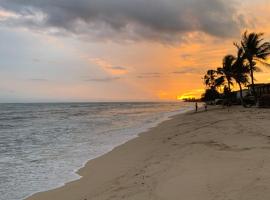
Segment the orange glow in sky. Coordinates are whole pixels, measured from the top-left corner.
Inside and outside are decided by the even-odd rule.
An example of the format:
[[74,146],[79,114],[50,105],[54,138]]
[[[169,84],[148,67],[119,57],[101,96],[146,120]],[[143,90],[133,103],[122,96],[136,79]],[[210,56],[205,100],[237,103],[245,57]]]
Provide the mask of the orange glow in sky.
[[[35,14],[23,16],[23,12],[16,13],[16,9],[10,10],[2,8],[0,3],[1,41],[2,45],[0,67],[0,100],[5,101],[12,100],[22,101],[26,100],[79,101],[88,101],[163,100],[181,100],[185,98],[199,98],[204,91],[203,78],[205,72],[209,69],[214,69],[221,66],[223,57],[228,54],[237,54],[232,42],[238,42],[242,33],[246,30],[266,33],[264,37],[266,41],[270,41],[270,4],[269,0],[245,1],[235,0],[237,6],[232,9],[240,20],[235,24],[239,29],[236,34],[223,34],[224,31],[230,33],[234,31],[225,29],[220,32],[214,28],[219,25],[220,21],[210,20],[206,27],[199,27],[206,24],[197,24],[200,19],[192,16],[179,28],[170,30],[175,24],[174,18],[158,30],[154,29],[159,26],[162,21],[149,25],[141,24],[137,18],[124,26],[119,30],[110,30],[110,26],[119,25],[117,20],[109,20],[110,25],[93,26],[92,21],[88,27],[81,27],[87,22],[76,20],[80,23],[75,27],[71,27],[72,32],[70,33],[58,24],[59,28],[55,25],[48,28],[39,27],[46,23],[41,20],[47,19],[47,15],[40,13],[41,7]],[[255,74],[256,82],[270,82],[270,67],[261,66],[262,71]],[[230,20],[231,15],[224,14],[224,24],[231,27]],[[81,31],[86,31],[86,34],[77,34]],[[180,34],[170,35],[178,30]],[[197,9],[192,13],[187,14],[198,14]],[[213,15],[205,15],[201,14],[206,18]],[[212,29],[206,30],[210,24]],[[147,19],[145,23],[153,22]],[[124,38],[128,32],[129,38]],[[29,23],[18,25],[26,21]],[[187,25],[190,30],[185,30]],[[179,6],[183,2],[179,0]],[[218,13],[214,12],[213,17]],[[171,32],[167,33],[168,28]],[[197,4],[201,2],[196,0]],[[151,32],[151,28],[155,30]]]

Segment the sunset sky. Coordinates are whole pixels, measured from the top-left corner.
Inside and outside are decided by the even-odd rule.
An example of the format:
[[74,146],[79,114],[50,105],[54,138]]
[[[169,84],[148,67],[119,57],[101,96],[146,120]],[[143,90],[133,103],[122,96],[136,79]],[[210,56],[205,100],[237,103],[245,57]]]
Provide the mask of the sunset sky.
[[[270,41],[270,0],[264,0],[131,0],[0,0],[0,102],[85,101],[175,100],[179,97],[200,95],[204,88],[202,78],[207,69],[221,66],[223,56],[227,54],[235,54],[236,50],[232,44],[240,40],[240,36],[245,30],[265,33],[265,39]],[[257,82],[270,82],[270,69],[262,67],[263,73],[256,73]]]

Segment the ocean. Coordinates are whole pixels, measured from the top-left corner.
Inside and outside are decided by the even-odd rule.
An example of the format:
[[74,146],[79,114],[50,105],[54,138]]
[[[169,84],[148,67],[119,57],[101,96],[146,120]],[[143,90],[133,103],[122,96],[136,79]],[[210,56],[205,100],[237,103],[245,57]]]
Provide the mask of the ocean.
[[52,189],[62,186],[66,183],[80,178],[76,171],[84,166],[86,162],[110,151],[115,147],[120,145],[133,138],[137,137],[139,133],[143,132],[174,115],[180,113],[193,109],[193,105],[188,103],[176,102],[172,102],[152,103],[148,102],[146,103],[62,103],[18,104],[0,104],[0,200],[21,200],[35,193]]

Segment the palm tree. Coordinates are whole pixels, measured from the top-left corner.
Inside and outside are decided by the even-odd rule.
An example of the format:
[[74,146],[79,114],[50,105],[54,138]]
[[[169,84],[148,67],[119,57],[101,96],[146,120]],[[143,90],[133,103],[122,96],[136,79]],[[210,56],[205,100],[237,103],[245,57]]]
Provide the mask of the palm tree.
[[240,97],[241,103],[245,108],[245,105],[243,99],[242,85],[246,85],[249,83],[248,76],[249,71],[249,67],[246,63],[245,65],[244,51],[243,48],[239,47],[236,45],[237,49],[238,47],[238,52],[237,57],[232,67],[233,75],[233,79],[235,80],[239,87],[240,91]]
[[263,35],[263,33],[248,33],[247,31],[243,34],[241,42],[241,48],[242,46],[244,52],[244,56],[247,60],[249,63],[249,67],[251,80],[252,88],[253,95],[255,96],[255,100],[257,100],[257,97],[255,89],[254,80],[254,71],[256,68],[256,62],[258,62],[266,64],[266,60],[267,58],[270,54],[270,43],[268,42],[264,42]]
[[233,67],[234,61],[237,59],[232,55],[228,55],[224,57],[223,61],[223,65],[222,67],[217,69],[217,71],[220,76],[217,80],[217,82],[224,83],[226,80],[228,90],[231,91],[231,87],[233,84]]
[[216,70],[208,70],[205,76],[204,77],[204,84],[209,88],[216,88],[216,84],[217,72]]
[[204,94],[202,95],[202,99],[205,101],[212,101],[218,98],[219,98],[219,92],[217,91],[217,87],[221,86],[219,84],[218,86],[217,79],[218,75],[216,70],[211,70],[213,69],[209,70],[208,70],[206,74],[203,79],[204,79],[204,84],[206,85],[206,89]]
[[218,88],[220,91],[221,93],[221,88],[224,84],[225,83],[225,79],[224,76],[220,76],[216,78],[215,82],[216,88]]

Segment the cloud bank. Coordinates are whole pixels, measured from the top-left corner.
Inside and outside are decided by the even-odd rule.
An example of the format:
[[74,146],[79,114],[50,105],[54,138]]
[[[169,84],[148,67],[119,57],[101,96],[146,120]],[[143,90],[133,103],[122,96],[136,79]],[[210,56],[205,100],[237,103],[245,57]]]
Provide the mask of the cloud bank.
[[244,22],[243,16],[238,15],[235,3],[235,0],[1,0],[0,5],[5,13],[10,13],[5,15],[5,18],[0,19],[1,24],[21,26],[38,30],[46,31],[57,34],[73,34],[80,37],[104,40],[151,40],[165,42],[178,42],[182,40],[185,33],[196,32],[202,32],[212,36],[224,38],[234,36],[240,32],[241,26]]

